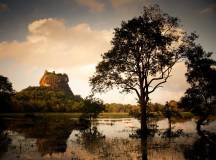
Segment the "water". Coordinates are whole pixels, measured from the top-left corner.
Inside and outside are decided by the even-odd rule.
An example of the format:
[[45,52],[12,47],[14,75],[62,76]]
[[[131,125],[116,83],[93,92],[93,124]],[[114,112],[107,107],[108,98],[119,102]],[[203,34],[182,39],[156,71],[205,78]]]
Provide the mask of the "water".
[[140,125],[138,120],[133,118],[101,118],[94,120],[91,124],[87,121],[79,121],[78,119],[49,116],[51,117],[8,117],[1,119],[0,124],[1,125],[0,132],[1,135],[0,140],[0,159],[11,160],[21,159],[22,160],[34,160],[47,159],[57,160],[61,159],[76,160],[95,160],[99,159],[106,160],[135,160],[139,159],[160,160],[174,160],[193,159],[216,160],[216,135],[216,121],[212,121],[208,126],[204,128],[208,137],[200,137],[195,130],[196,124],[194,119],[181,121],[174,124],[172,130],[168,130],[168,123],[167,118],[152,122],[154,129],[151,134],[147,139],[141,139],[136,137],[136,132]]

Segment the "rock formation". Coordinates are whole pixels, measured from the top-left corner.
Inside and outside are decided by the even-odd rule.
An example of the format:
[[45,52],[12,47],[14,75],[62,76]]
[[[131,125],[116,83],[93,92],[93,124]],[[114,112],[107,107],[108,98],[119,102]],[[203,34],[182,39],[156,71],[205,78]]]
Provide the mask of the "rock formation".
[[54,72],[49,72],[46,70],[43,76],[40,81],[40,83],[39,81],[41,87],[49,87],[55,90],[63,91],[65,93],[69,95],[73,95],[73,93],[70,88],[68,84],[69,80],[68,76],[67,75],[67,74],[56,73],[53,71]]

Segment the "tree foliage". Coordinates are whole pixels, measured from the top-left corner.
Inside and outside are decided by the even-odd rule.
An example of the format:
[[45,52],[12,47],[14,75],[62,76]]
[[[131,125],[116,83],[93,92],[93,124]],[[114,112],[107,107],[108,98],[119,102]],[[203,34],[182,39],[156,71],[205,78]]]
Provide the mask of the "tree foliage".
[[13,98],[13,106],[12,110],[15,112],[69,112],[90,113],[95,117],[101,112],[103,107],[100,108],[100,106],[103,106],[103,103],[93,98],[89,98],[83,99],[81,96],[77,95],[68,95],[61,91],[51,89],[50,87],[29,87],[17,93],[16,94]]
[[82,111],[83,115],[81,116],[89,118],[91,121],[91,118],[96,118],[103,110],[104,112],[105,106],[101,100],[93,97],[91,94],[90,96],[89,96],[84,99],[84,103]]
[[190,88],[186,89],[185,95],[181,100],[181,106],[187,109],[196,115],[200,117],[200,124],[202,124],[210,114],[213,114],[215,110],[216,96],[216,89],[215,91],[216,85],[216,67],[215,69],[216,62],[211,57],[212,53],[208,52],[205,52],[201,46],[199,45],[195,45],[194,43],[194,47],[190,50],[188,51],[187,55],[187,59],[186,63],[187,67],[187,71],[186,75],[188,83],[190,84]]
[[82,100],[81,98],[81,101],[75,99],[71,96],[69,96],[64,93],[60,91],[52,90],[51,88],[47,87],[29,87],[17,93],[14,98],[14,111],[17,112],[69,112],[79,110],[80,103]]
[[130,104],[126,104],[114,103],[110,103],[108,104],[109,103],[105,104],[105,108],[104,112],[123,112],[127,113],[131,112],[131,111],[139,108],[139,106]]
[[216,71],[215,67],[216,63],[211,57],[212,53],[206,52],[205,52],[201,46],[195,46],[188,54],[188,59],[186,63],[188,69],[186,74],[187,80],[191,86],[186,92],[184,97],[182,98],[182,102],[184,102],[185,106],[189,109],[195,114],[199,115],[208,114],[212,113],[215,101],[216,91],[215,92],[216,84],[215,85],[216,77]]

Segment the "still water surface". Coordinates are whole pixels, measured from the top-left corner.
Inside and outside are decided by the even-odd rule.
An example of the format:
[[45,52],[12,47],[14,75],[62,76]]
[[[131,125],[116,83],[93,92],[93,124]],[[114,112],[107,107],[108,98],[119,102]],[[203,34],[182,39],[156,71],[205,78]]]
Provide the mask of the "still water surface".
[[183,120],[172,125],[172,131],[168,130],[168,123],[167,119],[162,119],[151,123],[154,129],[149,137],[144,140],[136,137],[136,130],[140,127],[139,120],[132,118],[101,118],[94,121],[90,124],[89,122],[85,121],[80,122],[78,119],[70,118],[46,117],[29,118],[23,117],[7,117],[0,120],[1,126],[0,132],[1,136],[0,141],[0,159],[7,160],[14,160],[18,159],[25,160],[34,160],[47,159],[57,160],[61,159],[72,160],[95,160],[99,159],[106,160],[135,160],[139,159],[160,160],[178,160],[191,159],[216,160],[216,121],[212,121],[209,125],[204,128],[208,134],[208,139],[199,136],[196,131],[196,123],[194,119],[188,120]]

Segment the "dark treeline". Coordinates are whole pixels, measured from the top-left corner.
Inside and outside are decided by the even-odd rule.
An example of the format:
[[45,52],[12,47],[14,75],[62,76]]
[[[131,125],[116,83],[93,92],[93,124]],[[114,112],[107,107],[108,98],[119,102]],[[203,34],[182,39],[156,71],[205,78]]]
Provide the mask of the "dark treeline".
[[[134,113],[139,112],[139,105],[124,104],[116,103],[109,103],[105,104],[105,112],[124,112],[133,114]],[[161,114],[163,113],[165,109],[165,105],[164,104],[156,103],[150,103],[152,102],[148,103],[148,111],[151,112],[158,112],[156,113]],[[170,101],[166,103],[169,103],[171,105],[172,109],[177,111],[179,112],[184,111],[183,109],[178,106],[178,102],[177,102],[173,100]]]

